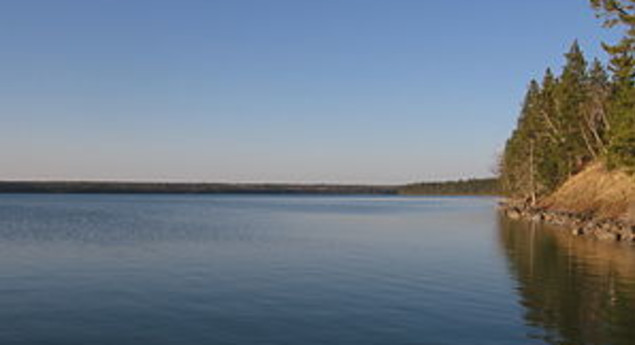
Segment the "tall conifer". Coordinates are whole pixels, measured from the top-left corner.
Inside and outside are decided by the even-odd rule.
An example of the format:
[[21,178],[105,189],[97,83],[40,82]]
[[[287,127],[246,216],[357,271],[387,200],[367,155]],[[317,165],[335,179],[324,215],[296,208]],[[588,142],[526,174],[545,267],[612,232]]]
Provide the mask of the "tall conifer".
[[605,27],[618,27],[624,29],[624,37],[615,45],[604,44],[605,50],[611,55],[610,68],[613,74],[613,85],[608,107],[608,119],[610,128],[608,132],[609,137],[608,150],[608,162],[610,167],[625,167],[631,170],[635,170],[635,0],[591,0],[592,5],[598,12],[598,16],[603,18]]
[[582,106],[586,100],[585,85],[587,81],[587,77],[586,73],[587,63],[577,41],[575,41],[566,55],[565,53],[566,61],[556,93],[557,115],[561,119],[563,134],[563,158],[567,163],[567,176],[571,176],[582,168],[584,162],[588,160],[589,153],[582,137],[580,125]]

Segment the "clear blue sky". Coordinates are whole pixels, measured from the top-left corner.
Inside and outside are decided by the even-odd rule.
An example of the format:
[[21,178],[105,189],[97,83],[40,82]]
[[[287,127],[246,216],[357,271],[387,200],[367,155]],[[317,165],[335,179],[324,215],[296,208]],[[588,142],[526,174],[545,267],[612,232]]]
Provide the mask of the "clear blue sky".
[[546,67],[561,68],[563,54],[577,37],[588,57],[604,57],[598,42],[609,37],[584,0],[482,1],[331,0],[111,1],[20,0],[0,2],[0,179],[108,180],[387,183],[488,176],[514,124],[528,80],[540,77]]

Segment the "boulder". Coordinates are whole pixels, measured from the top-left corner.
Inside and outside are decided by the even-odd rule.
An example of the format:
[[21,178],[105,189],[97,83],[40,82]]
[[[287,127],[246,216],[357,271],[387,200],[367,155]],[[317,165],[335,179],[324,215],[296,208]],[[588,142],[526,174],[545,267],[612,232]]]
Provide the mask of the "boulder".
[[619,234],[604,231],[600,231],[595,234],[596,238],[600,240],[607,241],[619,241],[620,237]]

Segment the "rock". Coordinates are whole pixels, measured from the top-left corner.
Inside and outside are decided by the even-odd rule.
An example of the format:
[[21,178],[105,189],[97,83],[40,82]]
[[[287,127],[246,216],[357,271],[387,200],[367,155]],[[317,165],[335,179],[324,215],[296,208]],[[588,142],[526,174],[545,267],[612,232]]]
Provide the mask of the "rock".
[[584,225],[584,232],[590,232],[597,228],[597,225],[593,222],[589,222]]
[[521,218],[521,214],[517,209],[513,208],[514,209],[507,210],[506,215],[511,219],[517,220]]
[[501,204],[500,208],[504,215],[513,220],[527,220],[535,222],[542,222],[569,229],[570,233],[574,236],[591,236],[597,239],[605,241],[631,241],[635,242],[635,224],[611,219],[597,219],[590,213],[576,213],[564,211],[552,211],[540,208],[535,208],[525,204],[508,204]]
[[619,236],[619,235],[614,233],[602,231],[597,233],[595,235],[597,239],[605,241],[618,241],[620,237]]

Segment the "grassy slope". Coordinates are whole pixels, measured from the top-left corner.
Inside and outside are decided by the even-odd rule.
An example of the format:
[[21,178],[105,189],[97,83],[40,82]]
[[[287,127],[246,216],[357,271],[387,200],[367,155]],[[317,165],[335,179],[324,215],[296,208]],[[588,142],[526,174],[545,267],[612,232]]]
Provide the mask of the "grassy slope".
[[601,163],[594,163],[578,174],[571,178],[553,194],[540,202],[540,206],[553,210],[592,214],[599,218],[611,218],[620,219],[630,222],[635,222],[635,177],[621,171],[608,171]]

